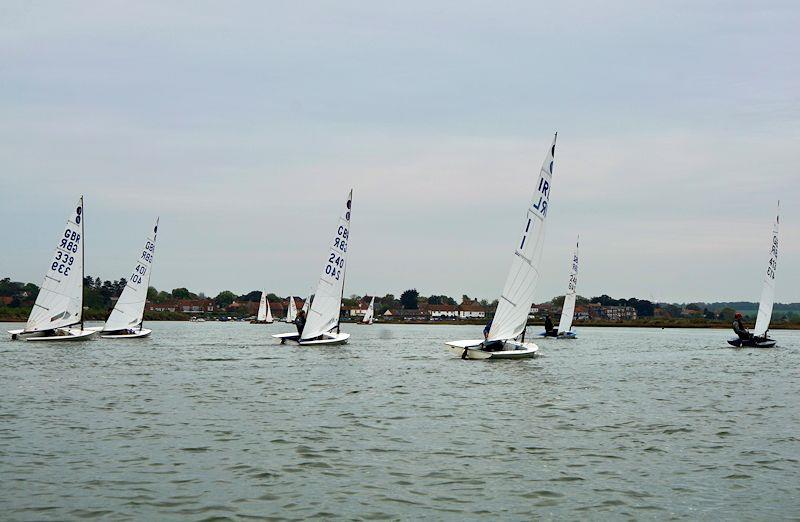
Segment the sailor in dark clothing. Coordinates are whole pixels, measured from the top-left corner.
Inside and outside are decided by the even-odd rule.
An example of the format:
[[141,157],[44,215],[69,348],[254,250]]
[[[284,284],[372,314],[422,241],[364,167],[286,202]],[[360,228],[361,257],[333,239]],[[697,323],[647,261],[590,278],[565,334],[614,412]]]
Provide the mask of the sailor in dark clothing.
[[488,336],[492,325],[492,320],[490,319],[488,323],[486,325],[483,331],[484,336],[485,340],[488,340]]
[[554,331],[553,323],[549,314],[545,317],[544,327],[545,329],[545,335],[548,336],[556,336],[557,332]]
[[735,313],[735,319],[733,322],[733,329],[739,338],[744,341],[753,339],[753,334],[750,333],[745,327],[742,320],[742,313]]
[[296,325],[298,333],[298,336],[302,336],[302,334],[306,321],[306,316],[305,312],[301,309],[297,314],[295,321],[294,321]]

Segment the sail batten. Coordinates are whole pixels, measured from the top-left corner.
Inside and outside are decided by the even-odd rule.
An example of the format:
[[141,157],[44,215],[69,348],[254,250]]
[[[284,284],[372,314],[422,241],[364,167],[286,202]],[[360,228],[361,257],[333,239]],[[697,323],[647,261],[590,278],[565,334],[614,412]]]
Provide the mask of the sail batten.
[[152,230],[152,234],[148,234],[144,245],[138,257],[135,267],[109,317],[104,326],[102,331],[109,332],[129,329],[141,325],[143,318],[153,261],[159,220],[157,219]]
[[516,243],[520,246],[515,250],[511,267],[497,307],[487,339],[489,341],[508,340],[519,336],[525,329],[539,275],[538,269],[542,253],[553,170],[556,140],[556,135],[542,165],[534,194],[526,211],[522,238]]
[[567,290],[562,308],[562,313],[559,322],[558,331],[559,335],[571,331],[574,315],[577,292],[577,282],[579,263],[579,241],[576,243],[572,258],[570,277]]
[[321,273],[314,296],[309,308],[308,318],[302,333],[301,340],[310,340],[330,331],[338,325],[341,311],[341,301],[347,262],[347,254],[350,244],[350,225],[352,201],[352,188],[348,196],[345,208],[338,220],[337,227],[326,256],[326,262]]
[[765,273],[759,305],[756,323],[753,333],[757,336],[762,337],[766,336],[769,326],[771,320],[775,294],[775,280],[779,248],[779,241],[780,207],[778,202],[778,209],[773,227],[772,240],[769,259]]
[[77,204],[67,220],[64,231],[59,239],[49,266],[44,276],[42,285],[25,327],[25,332],[34,332],[70,326],[81,322],[83,299],[84,228],[83,217],[83,197],[80,197]]

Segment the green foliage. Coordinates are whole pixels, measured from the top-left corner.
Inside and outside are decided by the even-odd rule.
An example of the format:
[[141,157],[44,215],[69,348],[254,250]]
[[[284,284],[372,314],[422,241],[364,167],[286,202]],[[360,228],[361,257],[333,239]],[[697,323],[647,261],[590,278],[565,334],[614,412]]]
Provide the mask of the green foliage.
[[418,309],[418,302],[419,292],[415,289],[410,289],[405,291],[401,294],[400,301],[404,309]]
[[258,290],[254,290],[237,298],[241,301],[260,302],[262,291]]
[[197,299],[197,295],[189,291],[185,288],[177,288],[173,289],[171,293],[173,298],[178,299]]
[[445,305],[457,305],[457,302],[451,297],[444,295],[431,295],[428,299],[428,304],[440,305],[444,304]]
[[719,318],[724,321],[732,322],[734,320],[736,311],[735,309],[728,307],[722,309],[719,313]]
[[[219,307],[226,308],[235,300],[237,295],[230,291],[226,290],[219,293],[214,299],[215,304]],[[174,290],[173,293],[174,296]]]

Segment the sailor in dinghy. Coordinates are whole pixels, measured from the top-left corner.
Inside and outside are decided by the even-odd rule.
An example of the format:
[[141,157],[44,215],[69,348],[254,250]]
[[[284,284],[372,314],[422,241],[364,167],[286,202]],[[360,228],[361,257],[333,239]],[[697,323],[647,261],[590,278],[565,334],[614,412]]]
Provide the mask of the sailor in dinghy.
[[775,346],[776,341],[769,338],[768,334],[774,302],[775,292],[775,280],[779,248],[780,202],[778,202],[778,209],[773,227],[770,256],[764,278],[755,327],[752,333],[748,332],[741,323],[737,323],[741,317],[740,313],[734,322],[734,330],[737,334],[737,338],[728,340],[729,345],[736,347],[770,348]]
[[545,332],[539,335],[543,337],[552,337],[560,339],[574,339],[578,336],[572,330],[577,293],[576,294],[579,258],[579,237],[572,256],[571,269],[567,292],[562,307],[562,311],[558,328],[554,330],[549,314],[545,322]]
[[466,340],[446,342],[451,352],[463,359],[517,359],[534,357],[539,348],[536,344],[524,341],[528,317],[534,297],[534,293],[539,274],[553,170],[557,133],[546,156],[540,172],[534,195],[528,207],[522,237],[515,250],[511,268],[490,327],[483,340]]
[[84,205],[82,195],[74,209],[70,215],[45,275],[39,292],[24,329],[9,330],[12,339],[42,342],[50,341],[55,342],[86,340],[95,335],[95,330],[84,328],[82,316],[83,300],[84,256]]
[[305,322],[300,329],[302,333],[296,332],[272,335],[284,344],[287,340],[302,345],[322,345],[345,344],[351,335],[340,331],[341,307],[347,263],[347,254],[350,244],[350,226],[352,199],[352,188],[346,203],[346,207],[339,219],[337,228],[328,252],[325,265],[320,276],[317,287],[310,304]]

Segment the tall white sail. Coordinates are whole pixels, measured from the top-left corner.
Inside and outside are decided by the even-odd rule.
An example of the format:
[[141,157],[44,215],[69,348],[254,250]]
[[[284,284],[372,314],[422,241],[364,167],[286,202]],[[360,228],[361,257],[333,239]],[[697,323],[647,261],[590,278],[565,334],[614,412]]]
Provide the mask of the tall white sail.
[[266,293],[262,292],[256,319],[260,322],[263,322],[267,320],[267,302]]
[[312,297],[310,294],[305,300],[302,308],[303,312],[307,315],[308,313]]
[[288,303],[288,309],[285,321],[288,323],[294,322],[296,318],[297,313],[296,304],[293,296],[289,296]]
[[115,331],[134,328],[142,323],[144,310],[146,302],[155,248],[158,225],[158,218],[151,233],[147,236],[145,244],[138,257],[135,268],[130,276],[122,293],[104,326],[103,331]]
[[539,268],[545,233],[545,225],[549,202],[557,133],[542,166],[534,195],[527,210],[522,238],[514,253],[514,257],[487,339],[489,341],[514,339],[524,331],[533,301],[536,284],[539,276]]
[[58,328],[80,323],[82,316],[83,290],[84,230],[83,196],[82,195],[69,217],[63,232],[58,239],[58,243],[46,273],[38,295],[26,325],[25,332],[32,332]]
[[271,308],[269,304],[269,301],[264,297],[266,305],[266,315],[265,320],[267,323],[271,323],[275,320],[274,319],[271,312]]
[[374,317],[374,307],[375,297],[373,296],[371,300],[362,322],[366,324],[372,324]]
[[765,272],[764,279],[756,323],[754,331],[754,335],[762,337],[766,335],[771,319],[774,301],[775,287],[775,278],[777,266],[779,243],[779,218],[780,208],[778,203],[778,208],[773,228],[772,239],[769,262]]
[[349,247],[350,224],[352,200],[352,188],[346,201],[346,207],[340,217],[326,258],[326,262],[321,274],[315,294],[308,313],[307,322],[302,332],[301,341],[315,338],[331,330],[338,325],[341,311],[341,301],[346,269],[346,260]]
[[562,313],[559,321],[558,334],[569,332],[572,326],[576,301],[576,296],[577,280],[579,264],[579,241],[578,239],[572,258],[572,263],[570,277],[567,291],[562,308]]

